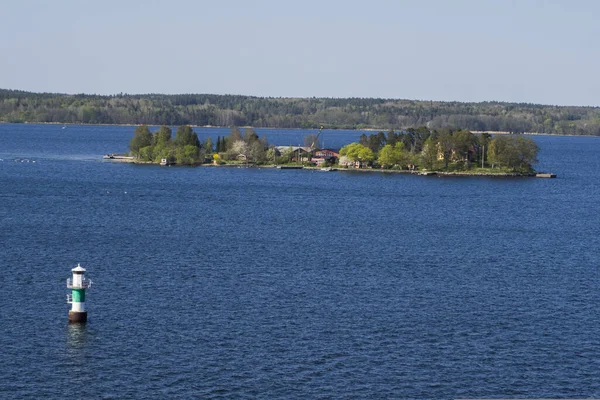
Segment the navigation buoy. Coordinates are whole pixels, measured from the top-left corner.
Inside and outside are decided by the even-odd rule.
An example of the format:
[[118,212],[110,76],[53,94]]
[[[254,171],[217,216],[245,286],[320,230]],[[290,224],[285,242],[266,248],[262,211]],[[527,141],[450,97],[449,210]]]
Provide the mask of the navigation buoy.
[[67,294],[67,303],[72,305],[68,315],[69,322],[78,323],[85,323],[87,320],[87,311],[85,305],[85,299],[86,289],[91,288],[92,281],[86,278],[85,275],[86,269],[84,268],[78,263],[77,267],[72,269],[72,278],[67,279],[67,288],[72,290],[71,294]]

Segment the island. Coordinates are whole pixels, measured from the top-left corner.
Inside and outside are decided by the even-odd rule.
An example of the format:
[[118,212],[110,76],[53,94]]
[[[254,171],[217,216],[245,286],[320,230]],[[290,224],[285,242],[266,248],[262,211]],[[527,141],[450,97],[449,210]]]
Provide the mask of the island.
[[521,134],[491,135],[487,133],[477,133],[464,129],[441,128],[431,129],[427,127],[411,128],[398,132],[391,130],[386,133],[361,134],[358,142],[346,144],[340,150],[319,148],[318,141],[322,128],[316,133],[306,135],[304,139],[305,146],[270,146],[266,137],[259,137],[253,128],[231,128],[229,135],[217,138],[216,144],[209,137],[202,144],[191,126],[182,124],[176,131],[173,137],[170,127],[162,126],[152,133],[147,125],[137,126],[130,142],[130,155],[108,158],[117,161],[169,165],[254,166],[288,168],[308,168],[326,170],[362,170],[417,173],[424,175],[481,175],[536,176],[533,166],[537,161],[538,147],[534,140]]

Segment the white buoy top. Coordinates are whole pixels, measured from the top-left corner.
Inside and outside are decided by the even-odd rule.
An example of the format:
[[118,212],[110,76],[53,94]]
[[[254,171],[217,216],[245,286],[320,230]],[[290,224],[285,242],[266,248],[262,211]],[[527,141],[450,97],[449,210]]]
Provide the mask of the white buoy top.
[[78,263],[77,267],[73,268],[72,271],[73,272],[77,273],[81,273],[86,272],[86,269],[84,268]]
[[89,288],[92,282],[84,277],[84,274],[87,270],[78,263],[77,267],[72,269],[72,278],[67,279],[67,287],[73,289]]

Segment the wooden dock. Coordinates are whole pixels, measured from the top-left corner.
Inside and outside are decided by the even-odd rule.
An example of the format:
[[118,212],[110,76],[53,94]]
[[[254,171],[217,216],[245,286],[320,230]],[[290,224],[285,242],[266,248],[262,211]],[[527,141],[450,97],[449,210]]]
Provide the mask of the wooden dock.
[[132,163],[136,162],[136,161],[135,157],[125,156],[116,155],[112,154],[107,154],[103,156],[103,160],[111,161],[115,162]]

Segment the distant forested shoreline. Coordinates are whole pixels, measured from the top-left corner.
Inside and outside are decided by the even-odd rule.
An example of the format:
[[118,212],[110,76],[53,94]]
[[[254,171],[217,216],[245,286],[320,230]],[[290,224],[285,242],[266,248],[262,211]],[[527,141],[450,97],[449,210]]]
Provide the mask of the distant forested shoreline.
[[489,131],[519,133],[532,132],[565,135],[591,135],[600,136],[600,107],[560,106],[520,103],[489,102],[471,103],[370,98],[280,98],[237,95],[183,94],[174,95],[154,94],[133,95],[129,94],[105,95],[42,93],[0,89],[0,122],[23,123],[53,123],[139,125],[190,125],[228,127],[235,126],[247,126],[271,128],[295,128],[312,129],[322,127],[333,129],[352,129],[401,130],[423,126],[433,129],[459,127],[473,131]]

